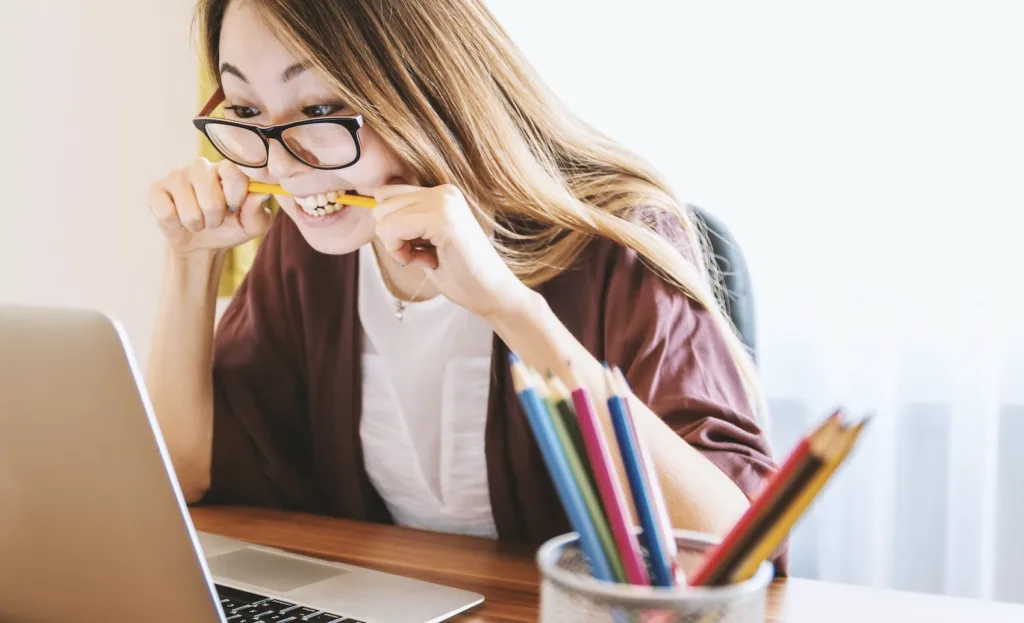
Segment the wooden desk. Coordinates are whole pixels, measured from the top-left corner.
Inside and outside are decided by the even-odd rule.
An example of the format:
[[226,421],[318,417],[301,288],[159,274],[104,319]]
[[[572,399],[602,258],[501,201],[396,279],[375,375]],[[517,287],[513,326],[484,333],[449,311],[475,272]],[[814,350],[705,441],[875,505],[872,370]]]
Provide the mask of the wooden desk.
[[[538,577],[532,549],[505,545],[489,540],[424,532],[408,529],[259,509],[216,507],[193,507],[191,516],[199,530],[310,555],[438,583],[477,592],[487,597],[484,604],[453,620],[458,623],[497,623],[537,621]],[[1024,621],[1024,606],[882,590],[796,579],[777,580],[769,590],[768,621],[791,623],[841,623],[925,621],[935,623],[984,621],[990,623]]]

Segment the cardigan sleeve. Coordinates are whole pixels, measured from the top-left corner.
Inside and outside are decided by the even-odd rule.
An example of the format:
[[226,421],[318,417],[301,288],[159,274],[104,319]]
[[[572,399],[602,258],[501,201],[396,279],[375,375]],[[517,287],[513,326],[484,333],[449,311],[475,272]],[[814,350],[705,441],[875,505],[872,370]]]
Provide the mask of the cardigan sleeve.
[[308,497],[311,483],[308,455],[308,419],[304,414],[306,398],[295,329],[291,321],[296,298],[289,292],[285,255],[289,241],[282,225],[283,217],[278,215],[259,247],[254,263],[222,316],[215,337],[213,362],[214,420],[211,484],[203,502],[297,508]]

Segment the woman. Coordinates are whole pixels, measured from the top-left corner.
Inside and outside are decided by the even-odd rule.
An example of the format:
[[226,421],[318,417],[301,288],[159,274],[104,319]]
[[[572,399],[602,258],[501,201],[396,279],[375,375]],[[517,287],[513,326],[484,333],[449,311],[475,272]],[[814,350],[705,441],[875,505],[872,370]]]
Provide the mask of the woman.
[[[649,441],[674,526],[722,534],[735,522],[774,465],[755,416],[761,403],[750,361],[716,302],[694,225],[657,176],[640,160],[572,116],[549,94],[480,0],[200,0],[206,58],[224,90],[226,123],[197,121],[226,159],[214,165],[202,159],[154,184],[148,200],[168,242],[165,282],[151,354],[147,385],[187,500],[255,504],[515,540],[537,541],[570,530],[511,387],[507,359],[510,348],[534,367],[566,377],[568,366],[593,392],[602,387],[602,360],[619,365],[627,376],[637,427]],[[265,233],[255,264],[214,332],[215,292],[226,249]],[[277,197],[282,213],[272,218],[263,196],[247,195],[248,179],[281,184],[292,196]],[[379,203],[375,210],[336,205],[335,193],[371,194]]]

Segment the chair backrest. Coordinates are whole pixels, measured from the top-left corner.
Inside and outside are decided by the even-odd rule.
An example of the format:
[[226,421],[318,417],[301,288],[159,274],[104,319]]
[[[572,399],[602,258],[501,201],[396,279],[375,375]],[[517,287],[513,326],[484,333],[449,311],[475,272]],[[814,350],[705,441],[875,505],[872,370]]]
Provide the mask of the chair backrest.
[[726,310],[737,329],[741,339],[748,348],[756,362],[756,325],[754,295],[746,261],[737,242],[723,222],[717,217],[696,206],[690,205],[690,210],[705,230],[718,268],[724,283],[726,298]]

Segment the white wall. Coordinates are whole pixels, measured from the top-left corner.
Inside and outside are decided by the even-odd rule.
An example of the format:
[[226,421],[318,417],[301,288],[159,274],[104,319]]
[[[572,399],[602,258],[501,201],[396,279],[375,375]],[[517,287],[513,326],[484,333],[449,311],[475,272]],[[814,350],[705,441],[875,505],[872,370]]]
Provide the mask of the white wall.
[[123,320],[138,354],[144,359],[154,316],[161,269],[161,238],[148,213],[145,194],[148,184],[173,167],[186,163],[195,154],[197,135],[189,120],[196,111],[196,66],[191,50],[192,0],[3,0],[0,5],[0,121],[3,125],[0,171],[4,192],[0,224],[0,302],[84,306],[106,310]]
[[1024,462],[1015,443],[1024,422],[1024,243],[1024,3],[1017,1],[807,0],[699,2],[695,0],[487,0],[496,14],[552,86],[581,116],[654,161],[686,199],[724,216],[748,257],[758,306],[759,366],[773,421],[773,439],[780,454],[836,404],[855,415],[876,414],[865,440],[793,535],[790,572],[829,580],[1024,602],[1020,490]]
[[990,1],[863,0],[855,3],[805,0],[711,2],[651,0],[487,0],[491,8],[557,93],[585,118],[654,162],[686,198],[723,216],[741,240],[760,279],[765,315],[794,303],[822,309],[855,302],[847,295],[807,287],[807,283],[836,282],[851,294],[860,286],[920,298],[954,280],[978,294],[1004,293],[1003,285],[977,269],[976,258],[965,258],[963,243],[978,235],[998,242],[983,261],[1019,261],[1018,231],[972,215],[1017,214],[1023,208],[1024,134],[1024,3],[1012,0]]

